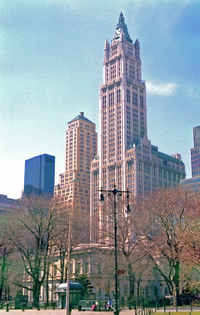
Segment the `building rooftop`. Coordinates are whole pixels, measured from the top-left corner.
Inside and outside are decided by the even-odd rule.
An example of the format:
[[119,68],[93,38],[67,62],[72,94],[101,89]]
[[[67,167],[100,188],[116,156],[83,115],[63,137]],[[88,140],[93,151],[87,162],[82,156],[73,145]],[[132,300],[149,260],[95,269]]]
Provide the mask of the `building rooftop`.
[[20,207],[20,203],[18,199],[16,199],[8,198],[7,195],[0,194],[0,214],[5,213],[10,210],[16,210]]
[[42,156],[47,157],[54,159],[55,161],[55,156],[45,153],[44,154],[40,154],[38,155],[25,160],[26,161],[38,159],[40,157],[44,157]]
[[153,145],[151,146],[152,150],[152,153],[157,155],[160,158],[170,161],[175,163],[184,165],[183,161],[175,157],[162,152],[158,151],[158,147]]
[[69,122],[70,123],[77,120],[83,120],[87,122],[94,123],[88,119],[84,116],[84,112],[79,112],[81,113]]

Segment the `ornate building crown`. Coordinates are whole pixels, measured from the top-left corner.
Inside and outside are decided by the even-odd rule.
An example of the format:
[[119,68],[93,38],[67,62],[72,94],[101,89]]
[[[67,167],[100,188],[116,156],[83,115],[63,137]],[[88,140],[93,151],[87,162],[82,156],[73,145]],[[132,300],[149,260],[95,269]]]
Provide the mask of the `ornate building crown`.
[[127,25],[126,25],[124,17],[122,12],[121,11],[119,18],[118,25],[117,23],[116,29],[113,40],[120,39],[121,35],[122,34],[123,34],[125,39],[131,43],[132,43],[132,40],[129,35]]

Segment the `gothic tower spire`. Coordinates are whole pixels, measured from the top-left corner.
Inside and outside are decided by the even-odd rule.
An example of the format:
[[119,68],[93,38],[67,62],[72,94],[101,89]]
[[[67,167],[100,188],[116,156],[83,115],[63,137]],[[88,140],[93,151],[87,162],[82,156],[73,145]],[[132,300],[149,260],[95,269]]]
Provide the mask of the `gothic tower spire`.
[[132,43],[132,40],[129,35],[127,26],[125,22],[125,19],[122,12],[121,11],[119,18],[116,28],[114,36],[114,39],[113,37],[114,41],[116,39],[120,39],[122,35],[122,38],[124,38],[131,43]]

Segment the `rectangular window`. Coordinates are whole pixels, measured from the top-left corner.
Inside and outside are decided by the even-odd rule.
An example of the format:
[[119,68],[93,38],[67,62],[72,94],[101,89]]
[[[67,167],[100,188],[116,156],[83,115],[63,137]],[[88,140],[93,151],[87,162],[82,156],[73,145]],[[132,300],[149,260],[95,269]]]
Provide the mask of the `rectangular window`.
[[118,62],[118,74],[120,77],[121,73],[121,68],[120,59]]
[[106,69],[106,81],[110,80],[109,79],[109,72],[107,67]]
[[132,104],[138,106],[138,102],[137,95],[134,91],[132,97]]
[[102,104],[104,108],[106,105],[106,96],[103,96],[102,99]]
[[144,99],[143,95],[140,95],[140,105],[143,109],[144,105]]
[[135,75],[134,72],[134,66],[132,65],[130,65],[129,74],[130,79],[134,80]]
[[127,95],[126,93],[127,99],[127,103],[130,103],[130,90],[127,89]]
[[115,105],[114,104],[114,93],[110,93],[109,96],[109,106]]
[[119,88],[116,93],[117,104],[119,104],[121,100],[121,92]]

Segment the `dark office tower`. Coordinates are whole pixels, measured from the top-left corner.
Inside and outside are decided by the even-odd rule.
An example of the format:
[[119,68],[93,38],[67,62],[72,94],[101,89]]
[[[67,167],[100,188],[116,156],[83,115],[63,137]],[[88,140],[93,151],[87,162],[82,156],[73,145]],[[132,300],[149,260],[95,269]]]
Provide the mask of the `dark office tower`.
[[52,196],[53,194],[54,189],[55,169],[55,157],[47,154],[43,154],[26,160],[25,162],[25,166],[24,189],[24,196],[37,195]]

